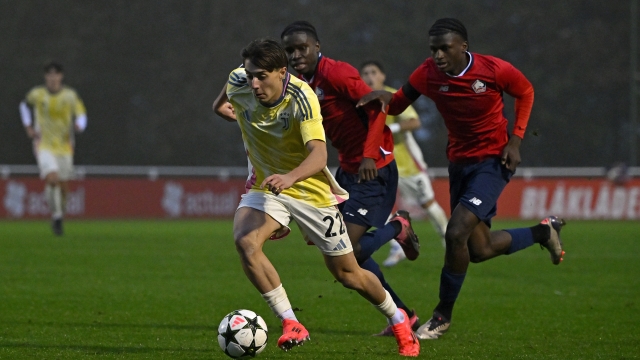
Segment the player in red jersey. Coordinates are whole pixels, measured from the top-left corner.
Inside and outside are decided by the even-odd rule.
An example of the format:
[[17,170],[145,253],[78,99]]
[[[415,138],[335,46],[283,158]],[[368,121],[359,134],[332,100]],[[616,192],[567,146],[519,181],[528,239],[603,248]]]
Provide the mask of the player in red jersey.
[[[289,64],[314,90],[320,102],[323,125],[327,136],[338,151],[340,166],[336,174],[336,180],[350,195],[350,199],[339,205],[345,221],[349,237],[352,241],[356,257],[361,266],[377,275],[398,306],[407,312],[415,330],[419,325],[418,319],[413,311],[402,302],[385,280],[378,264],[371,258],[371,254],[393,238],[398,240],[407,254],[408,259],[413,260],[418,256],[419,245],[417,237],[411,227],[409,215],[406,211],[400,211],[385,225],[395,203],[398,180],[398,172],[393,155],[393,139],[391,131],[385,124],[386,114],[379,111],[377,105],[355,108],[359,98],[372,91],[361,78],[357,69],[347,63],[331,59],[321,54],[317,32],[313,25],[305,21],[297,21],[288,25],[280,35],[289,59]],[[390,326],[377,335],[392,335]],[[377,227],[376,231],[367,231],[372,227]]]
[[[400,113],[422,94],[433,100],[444,119],[448,132],[447,156],[449,160],[450,193],[452,214],[446,232],[446,254],[440,280],[440,301],[429,321],[418,329],[416,335],[422,339],[436,339],[449,329],[454,304],[461,288],[469,262],[478,263],[503,254],[511,254],[537,243],[548,249],[554,264],[559,264],[564,254],[559,235],[564,221],[552,215],[534,227],[491,231],[491,218],[495,216],[498,197],[512,176],[520,162],[519,148],[526,129],[534,98],[533,87],[521,72],[507,62],[494,57],[469,52],[466,27],[458,20],[446,18],[436,21],[429,31],[430,57],[414,71],[405,85],[394,94],[383,91],[375,91],[362,98],[357,106],[362,106],[377,98],[392,116]],[[510,137],[507,131],[507,120],[503,115],[503,92],[515,97],[515,125]]]

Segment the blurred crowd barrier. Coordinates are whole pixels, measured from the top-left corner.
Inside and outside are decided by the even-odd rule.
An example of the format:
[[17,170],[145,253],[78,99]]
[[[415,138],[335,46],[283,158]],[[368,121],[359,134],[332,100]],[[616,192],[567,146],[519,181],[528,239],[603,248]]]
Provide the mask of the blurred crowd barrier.
[[[241,175],[247,168],[153,168],[112,168],[111,175],[107,175],[110,169],[78,167],[78,171],[82,176],[70,183],[70,192],[67,197],[67,217],[81,219],[208,218],[232,218],[242,194],[246,192],[246,179]],[[640,219],[640,180],[637,169],[631,167],[625,177],[608,177],[606,168],[521,168],[499,198],[497,219],[539,219],[551,214],[570,219],[592,219],[635,220]],[[36,167],[4,169],[0,183],[0,218],[11,219],[30,219],[47,218],[49,214],[43,183],[38,177]],[[437,201],[450,214],[448,183],[445,168],[430,169]],[[419,219],[421,214],[417,203],[399,196],[397,207],[409,209]]]

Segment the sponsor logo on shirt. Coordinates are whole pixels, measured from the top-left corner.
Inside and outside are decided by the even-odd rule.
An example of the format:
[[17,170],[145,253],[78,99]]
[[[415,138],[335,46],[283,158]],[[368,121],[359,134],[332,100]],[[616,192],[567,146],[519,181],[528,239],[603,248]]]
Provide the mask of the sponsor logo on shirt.
[[472,89],[473,89],[475,93],[482,93],[486,92],[486,84],[480,80],[476,80],[472,85]]
[[474,197],[468,201],[474,204],[474,205],[479,206],[482,202],[481,200],[476,197]]
[[448,85],[444,85],[440,87],[439,90],[441,92],[448,92],[449,88],[449,86]]

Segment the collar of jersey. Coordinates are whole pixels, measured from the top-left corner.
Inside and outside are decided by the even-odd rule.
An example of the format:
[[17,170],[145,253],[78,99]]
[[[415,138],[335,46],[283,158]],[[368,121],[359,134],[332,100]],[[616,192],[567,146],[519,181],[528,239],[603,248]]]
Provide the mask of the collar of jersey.
[[460,74],[456,75],[451,75],[447,73],[444,73],[448,76],[453,77],[460,77],[464,75],[471,67],[474,61],[473,55],[470,52],[466,51],[466,53],[470,56],[470,60],[468,65],[467,66]]
[[261,104],[264,106],[268,108],[272,108],[278,105],[283,101],[286,94],[287,87],[289,83],[290,79],[290,73],[286,72],[285,78],[283,80],[283,89],[281,95],[277,101],[272,104],[268,105]]

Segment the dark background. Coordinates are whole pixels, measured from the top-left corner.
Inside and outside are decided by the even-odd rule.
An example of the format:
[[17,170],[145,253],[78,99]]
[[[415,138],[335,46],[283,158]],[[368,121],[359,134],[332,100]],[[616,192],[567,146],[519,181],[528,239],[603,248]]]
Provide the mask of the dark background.
[[[43,82],[42,64],[53,58],[65,64],[65,82],[78,91],[88,108],[89,124],[87,131],[77,138],[76,164],[245,166],[246,160],[238,128],[214,115],[210,106],[232,69],[241,62],[240,51],[252,39],[267,36],[277,38],[284,27],[294,20],[309,20],[317,27],[324,55],[359,65],[363,60],[378,59],[386,66],[388,83],[398,88],[428,55],[428,28],[439,17],[458,17],[467,26],[471,51],[494,55],[511,62],[529,78],[536,91],[535,103],[522,150],[523,166],[606,166],[629,157],[629,35],[630,17],[628,0],[454,1],[346,1],[342,0],[234,1],[57,1],[0,1],[0,62],[3,83],[0,87],[0,164],[34,164],[33,152],[20,123],[18,104],[30,88]],[[425,128],[416,134],[430,166],[445,166],[446,129],[430,100],[416,102]],[[508,118],[512,118],[512,99],[506,98]],[[332,155],[330,164],[338,163]]]

